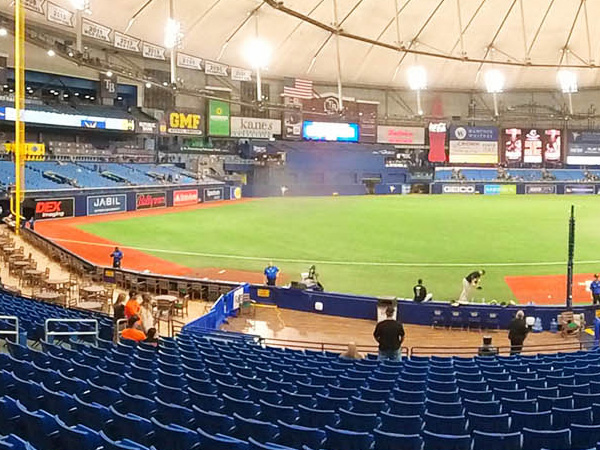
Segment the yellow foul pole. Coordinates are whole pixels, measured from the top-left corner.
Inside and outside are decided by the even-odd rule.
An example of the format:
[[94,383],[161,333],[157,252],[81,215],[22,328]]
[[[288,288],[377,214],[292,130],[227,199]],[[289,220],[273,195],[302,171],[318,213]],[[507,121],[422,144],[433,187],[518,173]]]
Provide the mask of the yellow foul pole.
[[25,14],[21,0],[15,0],[15,40],[14,44],[15,64],[15,109],[16,113],[15,124],[15,145],[14,149],[15,175],[15,192],[12,212],[15,216],[16,228],[16,233],[20,234],[20,227],[22,218],[21,213],[21,206],[24,195],[24,165],[25,131],[24,124],[21,119],[21,112],[24,108],[25,72],[24,56],[25,51],[24,47],[25,35]]

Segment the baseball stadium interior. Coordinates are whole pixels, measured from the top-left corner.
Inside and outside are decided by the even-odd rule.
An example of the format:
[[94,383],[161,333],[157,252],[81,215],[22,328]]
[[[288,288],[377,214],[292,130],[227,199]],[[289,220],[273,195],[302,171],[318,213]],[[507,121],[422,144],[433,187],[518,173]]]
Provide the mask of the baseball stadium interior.
[[0,450],[600,450],[600,443],[600,46],[600,2],[596,0],[0,0]]

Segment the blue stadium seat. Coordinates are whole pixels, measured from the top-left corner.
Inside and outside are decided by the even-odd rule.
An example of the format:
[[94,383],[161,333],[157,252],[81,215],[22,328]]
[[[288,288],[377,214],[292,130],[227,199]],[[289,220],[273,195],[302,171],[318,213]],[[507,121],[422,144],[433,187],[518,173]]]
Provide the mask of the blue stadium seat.
[[600,393],[579,393],[575,392],[573,394],[574,408],[579,408],[590,407],[594,404],[600,404]]
[[600,425],[582,425],[574,423],[570,426],[571,436],[571,450],[587,450],[596,448],[597,443],[600,442]]
[[289,447],[269,442],[265,443],[261,443],[251,438],[248,439],[249,446],[249,450],[296,450]]
[[406,434],[410,435],[414,434],[418,434],[422,431],[423,425],[423,420],[420,415],[405,416],[401,416],[385,412],[380,413],[381,422],[380,429],[386,432],[394,432],[401,431]]
[[366,400],[361,398],[355,397],[351,397],[352,408],[351,408],[353,412],[367,414],[377,414],[381,411],[388,410],[388,406],[384,400]]
[[513,399],[503,398],[501,400],[502,408],[503,412],[510,413],[513,411],[534,412],[537,410],[537,401],[534,399]]
[[531,399],[541,397],[539,396],[546,397],[558,397],[559,395],[557,386],[552,387],[526,387],[527,394],[527,398]]
[[487,415],[468,412],[467,414],[468,420],[468,426],[470,430],[475,430],[487,433],[507,433],[510,431],[509,426],[509,421],[510,417],[509,414],[501,414]]
[[155,432],[155,436],[153,443],[157,450],[194,450],[198,448],[198,433],[187,428],[174,424],[167,425],[160,422],[154,417],[150,419],[154,426]]
[[464,434],[466,430],[466,418],[464,415],[454,416],[442,416],[436,415],[426,412],[423,417],[425,423],[424,428],[426,430],[437,434],[460,435]]
[[43,410],[34,411],[30,411],[18,401],[16,401],[20,416],[19,422],[22,433],[22,437],[32,444],[38,450],[55,450],[59,444],[58,440],[59,436],[59,432],[58,425],[53,416]]
[[131,413],[143,417],[148,417],[154,414],[157,408],[155,401],[142,396],[129,394],[125,389],[121,388],[119,391],[122,397],[122,402],[115,406],[121,413]]
[[201,425],[202,429],[207,432],[214,435],[221,434],[232,434],[235,424],[233,417],[212,411],[205,411],[193,405],[192,409],[194,413],[196,424]]
[[537,398],[538,408],[539,411],[551,411],[553,407],[566,408],[564,409],[572,408],[574,402],[572,396],[562,397],[547,397],[541,396]]
[[570,448],[570,429],[556,430],[533,430],[525,427],[522,432],[523,436],[523,449],[531,450],[554,449],[566,449]]
[[[316,400],[316,404],[317,408],[327,410],[337,410],[340,408],[350,408],[351,403],[349,398],[333,397],[317,393],[315,396]],[[311,396],[309,397],[310,401],[307,400],[303,402],[289,402],[288,405],[293,406],[303,404],[304,406],[313,407],[315,406]],[[285,398],[284,401],[285,404]]]
[[337,427],[348,430],[358,432],[369,432],[378,427],[380,423],[377,413],[357,413],[340,408],[339,413],[340,421]]
[[571,424],[576,423],[580,425],[592,425],[592,409],[591,407],[575,409],[565,409],[556,407],[552,409],[552,423],[554,429],[560,429],[569,428]]
[[373,437],[371,434],[364,432],[356,432],[325,426],[326,438],[323,448],[329,450],[370,450],[373,444]]
[[427,400],[446,403],[458,402],[460,400],[459,393],[458,389],[451,391],[444,392],[431,390],[427,388],[426,393]]
[[395,389],[391,392],[394,399],[404,402],[423,402],[425,399],[425,391],[405,391],[401,389]]
[[423,441],[419,434],[400,434],[381,431],[376,429],[373,432],[375,442],[374,446],[374,450],[421,450],[423,443]]
[[462,403],[464,407],[467,412],[488,415],[500,414],[501,410],[501,405],[500,401],[495,401],[483,402],[472,400],[467,399],[463,399]]
[[473,450],[517,450],[521,448],[521,433],[488,433],[477,431],[473,431]]
[[425,430],[422,435],[424,443],[424,446],[423,450],[470,450],[471,444],[471,437],[468,435],[446,435],[438,434]]
[[551,429],[552,412],[548,411],[533,412],[511,411],[511,427],[512,431],[522,431],[525,427],[536,430],[540,430]]
[[261,442],[270,442],[275,440],[279,434],[279,430],[277,426],[270,422],[267,422],[256,419],[247,419],[235,413],[233,414],[235,425],[234,436],[239,439],[246,440],[251,437]]
[[195,422],[195,418],[193,410],[178,404],[163,402],[160,398],[156,397],[154,398],[157,408],[155,416],[159,422],[169,424],[176,424],[183,427],[193,427]]
[[[333,410],[325,410],[309,408],[302,405],[298,405],[297,417],[299,413],[297,424],[305,427],[322,428],[327,425],[336,427],[340,420],[339,415]],[[287,423],[294,423],[295,421],[286,420],[282,415],[279,419]]]
[[[295,406],[302,405],[312,407],[316,404],[313,396],[309,395],[299,394],[283,390],[281,391],[282,399],[282,404],[288,406]],[[318,398],[323,397],[327,397],[321,394],[314,395]]]
[[53,416],[59,428],[59,437],[58,439],[61,450],[95,450],[102,445],[102,440],[97,431],[95,431],[82,425],[69,426],[61,420],[58,416]]
[[425,411],[425,406],[424,402],[404,402],[400,401],[390,398],[388,401],[388,406],[390,407],[389,412],[396,415],[405,416],[417,414],[423,414]]
[[457,416],[463,414],[464,410],[463,404],[460,402],[451,402],[453,403],[440,402],[427,399],[425,402],[426,411],[432,414],[443,416]]
[[36,450],[31,444],[17,436],[12,434],[6,436],[0,436],[0,450]]
[[101,430],[99,434],[102,440],[102,446],[103,450],[150,450],[149,448],[131,440],[125,439],[119,441],[115,441],[111,439]]
[[113,415],[113,420],[109,423],[105,425],[105,431],[108,437],[114,440],[130,439],[143,445],[149,446],[154,435],[154,427],[151,421],[130,413],[122,414],[112,405],[110,409]]
[[305,427],[286,423],[280,420],[276,422],[279,427],[280,435],[278,443],[294,448],[300,448],[305,445],[314,449],[320,449],[326,437],[326,435],[324,431],[318,428]]

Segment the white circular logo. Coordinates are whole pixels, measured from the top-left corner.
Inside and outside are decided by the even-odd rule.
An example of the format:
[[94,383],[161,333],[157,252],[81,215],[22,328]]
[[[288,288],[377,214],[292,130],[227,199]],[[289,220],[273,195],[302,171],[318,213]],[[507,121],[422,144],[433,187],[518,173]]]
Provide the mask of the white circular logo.
[[455,137],[460,140],[462,140],[466,138],[467,136],[467,130],[463,127],[457,127],[455,131]]

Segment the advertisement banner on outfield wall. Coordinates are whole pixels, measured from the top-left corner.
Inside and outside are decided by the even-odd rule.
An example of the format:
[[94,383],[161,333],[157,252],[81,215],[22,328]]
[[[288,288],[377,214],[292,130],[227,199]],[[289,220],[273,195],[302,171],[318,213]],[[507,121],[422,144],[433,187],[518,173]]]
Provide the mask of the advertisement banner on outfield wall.
[[564,192],[567,195],[592,195],[596,193],[596,189],[595,185],[587,185],[581,184],[583,185],[566,185]]
[[173,206],[179,206],[192,205],[197,204],[199,200],[198,191],[197,189],[192,189],[188,190],[179,190],[173,191]]
[[517,187],[518,186],[514,185],[494,184],[492,185],[484,185],[484,195],[517,195]]
[[273,137],[282,133],[281,121],[273,119],[252,118],[242,117],[231,117],[230,129],[231,133],[231,137],[263,139],[272,139]]
[[87,198],[87,215],[94,215],[114,213],[123,212],[127,211],[127,198],[126,194],[117,194],[113,195],[91,196]]
[[224,190],[223,186],[218,188],[205,188],[203,192],[203,196],[204,202],[217,201],[224,200]]
[[166,192],[152,192],[150,193],[138,193],[136,196],[136,209],[139,210],[167,207],[166,196]]
[[242,191],[241,187],[237,186],[235,186],[230,188],[230,200],[238,200],[242,198]]
[[538,195],[542,194],[545,195],[556,194],[557,190],[556,185],[525,185],[525,194],[529,194]]
[[476,194],[477,192],[476,186],[472,184],[442,184],[442,194]]
[[451,126],[450,130],[449,153],[449,161],[452,163],[494,164],[498,164],[498,128],[494,127],[488,127]]
[[56,199],[50,199],[36,200],[35,213],[35,220],[51,219],[74,217],[74,198],[60,198]]
[[600,165],[600,131],[568,131],[567,154],[567,164],[572,165]]
[[399,145],[412,145],[421,146],[425,144],[425,129],[421,127],[407,127],[385,126],[377,126],[377,142],[381,143]]

